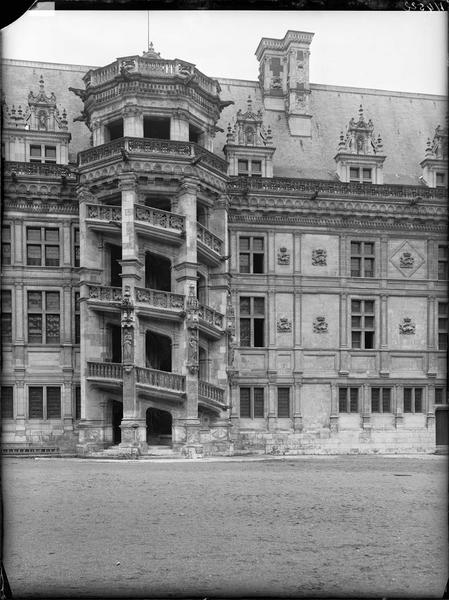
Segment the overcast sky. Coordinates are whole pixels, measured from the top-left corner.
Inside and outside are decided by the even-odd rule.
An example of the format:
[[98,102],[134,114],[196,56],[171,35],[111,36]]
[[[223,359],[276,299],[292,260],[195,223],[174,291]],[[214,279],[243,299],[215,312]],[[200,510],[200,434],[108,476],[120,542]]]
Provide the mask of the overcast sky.
[[[311,45],[310,80],[314,83],[439,94],[447,94],[447,12],[434,12],[262,11],[149,11],[150,38],[163,58],[179,58],[192,62],[205,74],[214,77],[257,80],[258,64],[254,54],[261,37],[283,38],[288,29],[313,32],[315,36]],[[140,54],[147,48],[148,13],[141,11],[61,11],[31,10],[2,31],[2,53],[5,58],[95,66],[106,65],[121,56]]]

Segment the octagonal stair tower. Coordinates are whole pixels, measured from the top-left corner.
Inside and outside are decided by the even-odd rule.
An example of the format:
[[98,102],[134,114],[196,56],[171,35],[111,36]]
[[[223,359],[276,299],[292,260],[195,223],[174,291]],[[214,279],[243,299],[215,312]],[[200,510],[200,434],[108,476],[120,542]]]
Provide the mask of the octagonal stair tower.
[[223,107],[230,103],[221,101],[219,82],[203,75],[194,65],[180,60],[164,60],[151,48],[141,56],[126,56],[84,75],[85,89],[70,89],[83,100],[84,107],[78,119],[84,121],[91,131],[92,146],[78,155],[81,257],[81,360],[82,400],[79,451],[85,454],[115,445],[122,452],[145,453],[151,445],[165,443],[186,454],[230,452],[227,379],[228,343],[226,311],[229,294],[226,184],[227,162],[212,153],[216,123]]

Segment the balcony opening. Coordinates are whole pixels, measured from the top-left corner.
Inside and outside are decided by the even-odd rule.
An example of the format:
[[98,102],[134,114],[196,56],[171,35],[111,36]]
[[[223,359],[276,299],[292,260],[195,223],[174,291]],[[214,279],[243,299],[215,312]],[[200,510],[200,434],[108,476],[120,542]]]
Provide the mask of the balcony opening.
[[205,348],[201,347],[199,349],[199,379],[204,381],[208,381],[208,367],[207,352]]
[[122,271],[120,262],[122,258],[122,250],[121,246],[110,244],[109,247],[110,269],[110,285],[113,287],[122,287],[121,272]]
[[123,124],[123,119],[118,119],[110,123],[105,126],[105,140],[106,142],[114,140],[123,137],[123,131],[124,133]]
[[207,290],[206,279],[201,273],[197,272],[197,298],[200,304],[207,304],[207,296],[206,294]]
[[144,137],[147,138],[163,139],[168,140],[170,139],[170,119],[163,117],[153,117],[146,116],[143,121],[144,127]]
[[172,360],[171,339],[167,336],[148,331],[147,331],[145,340],[146,360],[146,367],[163,371],[170,372],[172,371]]
[[199,144],[200,142],[200,136],[202,135],[202,131],[198,128],[191,124],[189,124],[189,141],[192,142]]
[[121,444],[121,430],[120,426],[123,416],[123,405],[120,401],[110,400],[111,412],[112,434],[112,441],[113,445]]
[[147,252],[145,255],[145,287],[147,288],[171,292],[171,261],[164,257]]
[[109,350],[110,350],[109,354],[111,358],[111,362],[116,363],[122,363],[122,349],[121,328],[119,325],[111,324],[109,326]]
[[159,409],[150,407],[146,412],[146,421],[147,443],[150,445],[170,445],[172,440],[172,416],[168,411],[164,411]]
[[197,204],[197,222],[204,226],[205,227],[207,227],[207,208],[199,204]]
[[160,197],[156,198],[150,197],[145,199],[145,206],[161,210],[168,212],[171,212],[171,202],[169,198]]

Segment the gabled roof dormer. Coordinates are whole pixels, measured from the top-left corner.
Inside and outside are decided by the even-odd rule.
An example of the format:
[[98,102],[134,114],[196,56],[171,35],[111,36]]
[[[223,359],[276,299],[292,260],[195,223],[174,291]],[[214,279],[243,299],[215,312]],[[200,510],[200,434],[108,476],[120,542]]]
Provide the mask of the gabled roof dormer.
[[364,116],[362,104],[360,105],[358,122],[353,117],[349,122],[346,133],[341,132],[337,153],[334,158],[337,164],[337,175],[340,180],[344,182],[351,182],[383,184],[383,164],[386,157],[383,152],[382,140],[380,134],[376,137],[374,134],[374,126],[371,120],[366,121]]
[[67,114],[65,109],[59,110],[54,92],[47,96],[42,75],[39,82],[39,89],[37,93],[29,91],[27,106],[23,110],[21,105],[9,107],[4,100],[3,121],[3,136],[5,160],[11,161],[68,164],[68,147],[71,137],[68,128]]
[[424,159],[420,164],[423,170],[422,179],[428,187],[447,187],[448,167],[448,128],[438,125],[435,130],[433,140],[428,139]]
[[253,109],[251,97],[247,99],[247,110],[243,113],[240,108],[236,114],[236,119],[234,125],[228,124],[226,143],[223,150],[229,165],[229,175],[239,175],[273,177],[272,157],[275,151],[272,143],[271,128],[264,128],[262,111],[260,108],[256,113]]

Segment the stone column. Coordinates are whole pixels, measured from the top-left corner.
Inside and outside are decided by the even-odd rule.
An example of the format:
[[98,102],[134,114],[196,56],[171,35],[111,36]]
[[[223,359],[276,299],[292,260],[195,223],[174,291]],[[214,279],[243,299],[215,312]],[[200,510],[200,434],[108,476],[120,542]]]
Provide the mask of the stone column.
[[427,340],[428,356],[427,375],[430,377],[436,377],[437,373],[436,356],[436,351],[437,347],[436,340],[436,323],[437,319],[436,312],[438,305],[435,296],[432,295],[427,297]]
[[170,124],[170,139],[178,141],[189,141],[189,127],[188,116],[186,112],[178,109],[173,112],[171,117]]
[[426,425],[428,429],[432,429],[435,424],[435,386],[432,382],[427,388],[427,406]]
[[380,297],[380,376],[387,377],[389,376],[389,365],[388,340],[388,299],[386,294],[382,294]]
[[400,391],[400,386],[396,383],[393,388],[393,399],[395,410],[395,427],[400,429],[403,425],[403,397]]
[[334,433],[338,433],[339,415],[338,387],[335,383],[331,383],[330,388],[331,386],[331,403],[330,426],[330,431]]
[[363,384],[361,388],[362,394],[362,428],[365,430],[371,430],[372,425],[371,424],[371,408],[370,403],[369,384]]
[[277,409],[276,405],[277,395],[276,393],[277,389],[274,380],[276,376],[276,371],[269,372],[268,373],[269,381],[268,385],[267,412],[267,427],[269,431],[275,430],[277,423]]
[[72,380],[73,370],[69,368],[64,370],[63,382],[62,391],[62,414],[64,431],[73,431],[74,415],[73,405],[72,388]]
[[349,302],[347,293],[340,293],[340,324],[339,322],[340,329],[340,362],[339,375],[349,375],[349,357],[347,347],[348,349],[348,330],[347,326],[348,322],[348,318]]
[[14,368],[15,384],[16,415],[15,422],[15,436],[17,441],[26,441],[26,430],[25,423],[27,411],[26,402],[24,381],[25,373],[25,369],[21,368]]
[[95,120],[91,123],[92,131],[92,140],[93,146],[97,146],[101,145],[105,143],[105,126],[99,120]]
[[123,137],[132,137],[143,138],[144,130],[143,119],[143,115],[141,109],[133,105],[125,106],[122,112],[123,118]]
[[301,389],[302,385],[301,380],[301,376],[294,375],[294,381],[292,390],[293,392],[293,428],[295,432],[301,432],[303,428],[301,408]]

